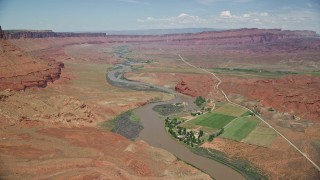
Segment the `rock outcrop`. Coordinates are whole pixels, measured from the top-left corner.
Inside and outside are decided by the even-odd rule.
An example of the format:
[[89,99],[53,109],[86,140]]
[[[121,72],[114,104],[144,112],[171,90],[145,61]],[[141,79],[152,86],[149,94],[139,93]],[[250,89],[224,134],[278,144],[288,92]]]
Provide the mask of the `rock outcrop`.
[[201,76],[201,78],[197,78],[187,77],[182,78],[175,87],[175,90],[180,93],[194,97],[200,96],[207,97],[214,89],[215,82],[211,77],[207,76]]
[[268,107],[272,107],[283,112],[288,112],[300,116],[304,118],[315,120],[320,120],[320,78],[316,76],[311,76],[292,75],[278,79],[253,79],[247,80],[235,78],[225,79],[222,84],[222,87],[227,94],[233,93],[240,94],[252,99],[260,100],[262,104]]
[[0,49],[0,90],[10,89],[17,90],[24,90],[30,87],[45,87],[48,82],[52,82],[59,79],[61,72],[61,68],[65,67],[63,63],[52,60],[42,60],[36,59],[29,55],[30,54],[25,53],[15,46],[9,42],[5,40],[1,40],[0,43],[1,44]]
[[52,96],[46,99],[43,98],[36,95],[26,95],[22,93],[7,89],[8,90],[0,91],[0,107],[1,109],[0,116],[9,117],[12,123],[18,123],[22,121],[42,122],[42,123],[47,125],[54,124],[62,126],[89,126],[98,119],[95,116],[95,115],[87,105],[74,97],[70,97],[65,95]]
[[[235,94],[240,94],[251,99],[260,101],[265,106],[274,108],[282,112],[287,112],[305,118],[313,120],[320,120],[320,78],[316,76],[289,75],[285,77],[277,79],[247,79],[232,77],[223,78],[223,82],[220,87],[228,94],[234,93]],[[195,80],[197,78],[182,78],[176,86],[175,90],[181,93],[194,97],[201,96],[206,97],[214,91],[215,82],[210,78],[203,78]],[[214,97],[218,97],[216,93]]]

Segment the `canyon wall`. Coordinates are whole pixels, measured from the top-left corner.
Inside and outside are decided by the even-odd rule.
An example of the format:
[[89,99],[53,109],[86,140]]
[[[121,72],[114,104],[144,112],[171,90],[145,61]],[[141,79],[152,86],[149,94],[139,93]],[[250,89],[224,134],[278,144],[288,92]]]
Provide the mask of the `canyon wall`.
[[312,31],[293,31],[277,29],[258,29],[254,28],[250,29],[245,28],[243,29],[231,30],[211,32],[204,32],[192,34],[191,33],[183,34],[154,35],[148,35],[144,36],[136,35],[116,35],[108,36],[112,42],[136,42],[166,42],[172,44],[184,44],[189,45],[193,44],[212,45],[216,45],[235,44],[233,45],[242,44],[265,43],[277,41],[287,39],[316,37],[317,36],[316,32]]
[[214,45],[219,45],[232,44],[236,45],[243,44],[249,44],[262,43],[275,42],[281,40],[289,39],[310,38],[314,38],[318,36],[315,31],[299,30],[293,31],[277,29],[269,29],[245,28],[241,29],[209,32],[193,33],[178,34],[156,35],[106,35],[106,33],[83,33],[61,32],[54,32],[50,30],[39,31],[31,30],[6,30],[1,33],[3,38],[8,39],[22,39],[45,38],[50,38],[54,37],[58,38],[71,37],[107,37],[110,42],[128,43],[149,42],[166,42],[172,44],[184,44],[189,45],[193,44]]
[[15,90],[24,90],[31,87],[45,87],[48,82],[52,82],[59,79],[61,72],[61,68],[63,68],[64,64],[51,59],[38,59],[33,57],[29,54],[24,52],[17,47],[6,40],[0,38],[0,90],[10,89]]

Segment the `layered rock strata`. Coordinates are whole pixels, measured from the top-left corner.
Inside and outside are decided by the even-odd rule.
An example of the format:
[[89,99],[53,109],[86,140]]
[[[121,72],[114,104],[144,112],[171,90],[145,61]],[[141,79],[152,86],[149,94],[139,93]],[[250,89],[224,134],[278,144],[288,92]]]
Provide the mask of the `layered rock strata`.
[[317,36],[316,32],[312,31],[293,31],[277,29],[258,29],[254,28],[250,29],[244,28],[245,29],[229,30],[225,31],[205,32],[198,33],[192,34],[193,33],[179,34],[157,35],[147,35],[143,36],[137,35],[117,35],[109,36],[110,40],[114,42],[167,42],[173,44],[184,44],[209,45],[214,45],[235,44],[233,45],[242,44],[250,44],[274,42],[281,40],[287,39],[304,38],[315,37]]
[[64,66],[63,63],[52,60],[41,60],[33,58],[32,56],[22,51],[18,48],[9,42],[5,40],[1,40],[0,43],[0,79],[0,90],[10,89],[15,90],[24,90],[31,87],[45,87],[48,82],[52,82],[60,78],[61,70]]

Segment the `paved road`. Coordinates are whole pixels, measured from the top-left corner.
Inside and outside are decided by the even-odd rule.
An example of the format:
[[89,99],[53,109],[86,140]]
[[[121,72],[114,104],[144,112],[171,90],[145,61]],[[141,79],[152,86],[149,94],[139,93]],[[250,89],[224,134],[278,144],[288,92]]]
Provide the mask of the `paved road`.
[[320,171],[320,167],[313,161],[304,153],[296,146],[287,138],[277,130],[273,127],[261,117],[250,109],[244,106],[242,106],[231,101],[230,100],[227,96],[222,89],[219,89],[219,87],[222,82],[220,78],[216,76],[217,75],[213,73],[199,67],[195,66],[188,62],[184,60],[182,56],[179,53],[178,55],[183,62],[190,66],[205,72],[210,74],[214,76],[218,81],[218,82],[216,85],[217,90],[220,90],[220,91],[228,102],[233,105],[240,107],[249,111],[252,113],[254,113],[256,116],[258,118],[268,126],[272,129],[283,138],[293,147],[303,156],[319,171]]

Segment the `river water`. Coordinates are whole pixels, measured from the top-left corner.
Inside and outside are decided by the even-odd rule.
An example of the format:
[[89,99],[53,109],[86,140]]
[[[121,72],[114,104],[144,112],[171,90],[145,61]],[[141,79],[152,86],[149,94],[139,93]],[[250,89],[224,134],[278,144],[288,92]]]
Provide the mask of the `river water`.
[[175,95],[175,99],[169,101],[153,103],[145,105],[136,109],[134,112],[140,119],[140,121],[144,128],[140,133],[137,140],[142,140],[155,147],[161,148],[166,150],[173,154],[180,159],[200,169],[212,177],[216,179],[224,179],[222,180],[230,179],[234,180],[239,179],[245,179],[241,174],[229,167],[213,160],[197,155],[191,152],[190,149],[185,146],[172,138],[170,136],[166,131],[164,125],[164,118],[156,112],[151,109],[155,106],[163,104],[183,102],[187,102],[188,105],[185,110],[192,110],[194,107],[192,103],[194,99],[180,94],[176,94],[174,90],[163,87],[148,84],[134,81],[129,81],[120,77],[126,72],[131,71],[130,65],[133,64],[129,62],[125,62],[125,63],[117,65],[117,68],[108,72],[107,77],[108,82],[113,85],[119,87],[131,89],[148,91],[150,90],[155,91],[166,92]]

